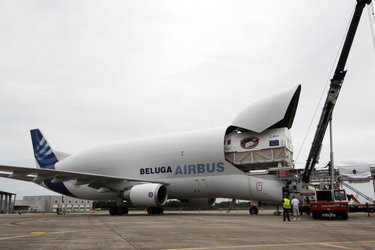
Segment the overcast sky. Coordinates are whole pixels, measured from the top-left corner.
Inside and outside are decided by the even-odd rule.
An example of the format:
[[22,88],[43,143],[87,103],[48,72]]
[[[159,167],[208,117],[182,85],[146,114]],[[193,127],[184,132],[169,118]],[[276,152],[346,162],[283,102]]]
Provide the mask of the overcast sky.
[[[297,166],[303,167],[307,157],[321,110],[321,105],[302,150],[296,159],[321,96],[328,81],[352,14],[356,0],[324,0],[218,1],[135,1],[113,0],[109,1],[81,0],[0,0],[0,164],[31,167],[35,166],[29,132],[33,128],[41,128],[53,148],[70,153],[76,153],[88,147],[110,141],[208,128],[228,126],[234,117],[251,102],[272,92],[301,84],[302,90],[295,121],[291,130]],[[375,52],[368,13],[365,8],[346,68],[348,72],[334,112],[335,161],[375,162]],[[0,178],[0,189],[17,193],[19,198],[24,195],[52,194],[34,184]],[[322,166],[329,161],[328,141],[326,141],[321,156]]]

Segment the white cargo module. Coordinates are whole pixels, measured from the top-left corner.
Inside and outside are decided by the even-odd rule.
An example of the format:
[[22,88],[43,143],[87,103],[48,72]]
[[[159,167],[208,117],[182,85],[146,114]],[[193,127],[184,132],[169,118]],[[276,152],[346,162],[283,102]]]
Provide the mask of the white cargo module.
[[292,161],[293,151],[291,137],[288,128],[278,128],[276,129],[270,129],[266,130],[261,133],[235,131],[225,136],[225,159],[244,171],[258,170],[276,167],[280,164],[284,167],[292,166]]

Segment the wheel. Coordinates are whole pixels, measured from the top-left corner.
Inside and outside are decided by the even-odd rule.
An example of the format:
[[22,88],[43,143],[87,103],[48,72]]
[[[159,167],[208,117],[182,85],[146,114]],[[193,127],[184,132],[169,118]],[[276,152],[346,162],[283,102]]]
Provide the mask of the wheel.
[[339,219],[346,220],[348,219],[348,212],[346,211],[341,211],[336,213],[336,217]]
[[257,215],[258,213],[258,208],[254,206],[249,209],[249,213],[252,215]]
[[111,216],[118,215],[119,210],[118,212],[119,209],[116,207],[111,207],[109,211],[109,213]]
[[347,220],[348,218],[348,213],[346,210],[344,213],[343,211],[342,218],[343,220]]
[[163,214],[163,208],[161,207],[155,207],[153,208],[154,210],[153,214]]
[[313,217],[313,219],[320,219],[322,215],[321,212],[317,211],[313,211],[312,213]]
[[312,213],[313,219],[318,219],[318,217],[317,212],[313,211]]
[[128,208],[126,207],[111,207],[109,211],[109,213],[111,216],[118,215],[128,214]]
[[311,213],[311,212],[310,208],[306,206],[302,206],[299,210],[301,215],[303,215],[305,212],[306,215],[310,215]]
[[347,220],[348,218],[348,213],[346,210],[344,213],[343,211],[342,218],[343,220]]
[[341,214],[343,213],[340,211],[336,211],[335,213],[336,219],[342,219]]
[[127,207],[120,207],[118,210],[118,214],[120,215],[124,214],[128,214],[128,210],[129,211]]
[[147,213],[150,214],[163,214],[163,208],[161,207],[150,207],[148,208],[147,209]]

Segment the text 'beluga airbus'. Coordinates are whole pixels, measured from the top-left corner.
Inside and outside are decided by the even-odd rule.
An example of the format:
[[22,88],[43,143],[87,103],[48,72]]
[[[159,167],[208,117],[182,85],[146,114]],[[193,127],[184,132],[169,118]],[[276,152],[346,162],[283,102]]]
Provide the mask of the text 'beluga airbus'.
[[120,205],[109,210],[111,215],[128,214],[128,209],[121,205],[124,199],[136,206],[148,207],[148,213],[163,213],[162,207],[168,199],[177,199],[189,202],[199,206],[213,206],[216,198],[229,198],[274,203],[279,203],[282,199],[282,189],[285,184],[269,171],[265,174],[249,174],[254,170],[269,170],[276,167],[292,167],[293,149],[289,130],[292,126],[300,95],[301,87],[296,87],[270,95],[257,101],[238,114],[229,126],[221,128],[121,141],[94,147],[78,154],[72,155],[54,150],[38,128],[31,130],[32,143],[38,168],[0,166],[0,177],[3,177],[33,182],[56,192],[66,195],[83,199],[100,200],[116,200]]

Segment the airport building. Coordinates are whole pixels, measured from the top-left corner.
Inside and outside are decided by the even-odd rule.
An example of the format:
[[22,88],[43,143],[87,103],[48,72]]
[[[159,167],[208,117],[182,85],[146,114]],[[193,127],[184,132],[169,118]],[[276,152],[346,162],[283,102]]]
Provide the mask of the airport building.
[[92,205],[93,201],[89,200],[78,199],[67,196],[62,195],[58,195],[54,196],[47,195],[45,196],[24,196],[22,200],[16,200],[16,207],[23,207],[23,208],[27,207],[27,212],[56,212],[58,208],[61,211],[69,213],[74,212],[88,212],[92,210]]
[[13,211],[13,207],[15,203],[16,198],[16,194],[2,191],[0,191],[0,212],[1,214],[8,213],[12,213]]

